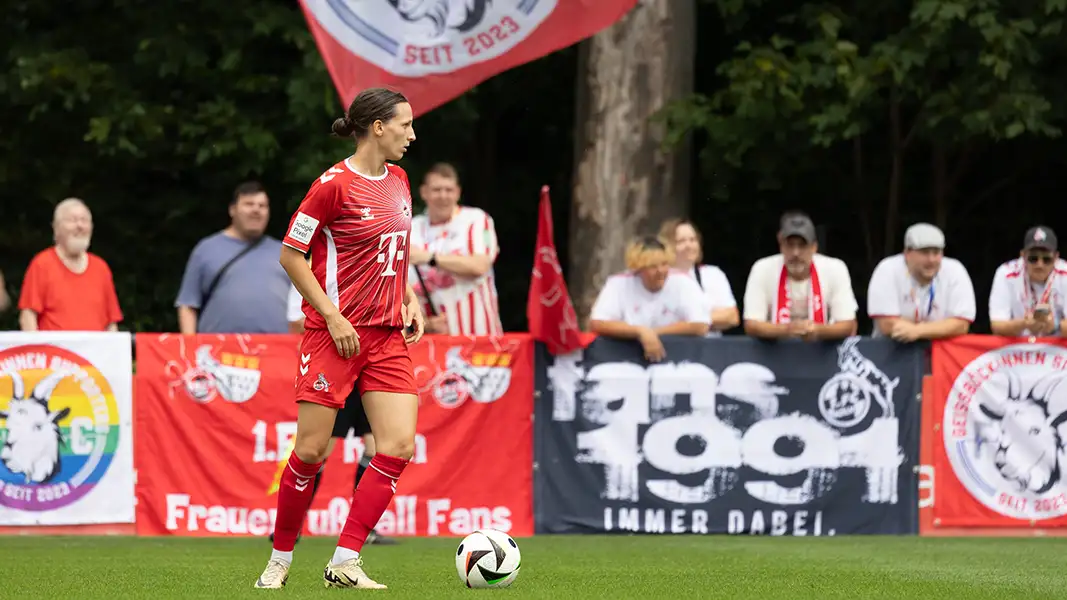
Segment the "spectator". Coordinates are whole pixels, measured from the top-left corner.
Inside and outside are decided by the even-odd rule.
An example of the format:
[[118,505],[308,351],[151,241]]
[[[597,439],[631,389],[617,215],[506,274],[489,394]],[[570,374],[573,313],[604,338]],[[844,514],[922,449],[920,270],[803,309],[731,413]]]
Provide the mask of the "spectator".
[[10,306],[10,297],[7,291],[5,279],[2,272],[0,272],[0,312],[5,312]]
[[975,295],[971,279],[964,265],[956,259],[944,257],[945,236],[939,228],[926,222],[910,226],[904,234],[904,252],[883,259],[874,269],[868,287],[868,313],[874,321],[873,337],[889,336],[900,342],[940,339],[966,334],[976,315]]
[[247,182],[237,186],[229,205],[230,225],[222,231],[202,239],[194,248],[187,262],[176,304],[180,333],[187,335],[198,333],[284,333],[288,331],[286,312],[290,280],[279,262],[282,242],[264,233],[270,216],[269,200],[262,186],[256,182]]
[[711,311],[700,288],[691,277],[671,271],[670,265],[674,262],[673,250],[657,238],[648,237],[632,242],[625,253],[628,272],[609,277],[592,308],[590,326],[592,331],[600,335],[622,339],[635,339],[640,342],[649,361],[657,362],[666,357],[660,335],[681,335],[704,336],[709,331]]
[[702,236],[691,221],[680,219],[670,219],[663,224],[660,231],[660,238],[669,246],[673,245],[675,254],[674,268],[692,277],[701,289],[711,309],[711,329],[707,337],[721,337],[723,331],[738,326],[740,319],[736,301],[729,282],[724,272],[718,267],[701,263],[703,258],[702,249]]
[[493,219],[481,209],[459,205],[461,190],[457,172],[453,166],[439,162],[428,171],[418,192],[428,208],[423,214],[415,216],[412,221],[409,280],[415,291],[423,296],[427,332],[456,335],[500,335],[503,331],[500,320],[493,265],[500,253]]
[[814,224],[806,214],[793,210],[782,215],[777,239],[781,253],[760,259],[751,267],[744,296],[744,330],[749,335],[763,339],[800,338],[807,341],[822,340],[838,340],[855,334],[857,305],[848,268],[842,260],[819,254]]
[[37,254],[32,260],[25,274],[19,303],[20,313],[19,318],[21,330],[114,331],[123,318],[115,289],[111,270],[102,258],[89,252],[93,228],[91,212],[81,199],[67,198],[59,203],[54,210],[53,228],[55,245]]
[[1059,258],[1057,237],[1049,227],[1037,226],[1026,231],[1020,257],[1004,263],[996,270],[989,299],[989,315],[992,334],[1008,336],[1064,334],[1065,304],[1067,297],[1067,262]]

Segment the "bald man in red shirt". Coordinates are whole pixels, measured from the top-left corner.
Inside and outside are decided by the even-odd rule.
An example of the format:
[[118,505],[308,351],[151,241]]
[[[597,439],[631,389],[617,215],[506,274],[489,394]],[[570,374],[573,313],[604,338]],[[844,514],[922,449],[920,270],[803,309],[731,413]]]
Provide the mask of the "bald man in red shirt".
[[93,228],[91,213],[83,201],[76,198],[69,198],[56,205],[53,223],[55,245],[37,254],[31,262],[25,274],[19,304],[21,329],[25,331],[50,330],[85,331],[117,331],[117,325],[123,318],[114,287],[112,272],[104,260],[88,251]]

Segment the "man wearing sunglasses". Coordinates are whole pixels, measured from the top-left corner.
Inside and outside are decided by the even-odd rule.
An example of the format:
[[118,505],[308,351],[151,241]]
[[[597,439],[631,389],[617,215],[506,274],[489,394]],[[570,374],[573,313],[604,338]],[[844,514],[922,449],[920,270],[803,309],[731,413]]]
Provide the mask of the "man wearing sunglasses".
[[1063,329],[1062,322],[1065,315],[1064,303],[1067,298],[1067,262],[1059,258],[1057,237],[1049,227],[1036,226],[1026,232],[1020,257],[1007,262],[1000,266],[995,273],[989,300],[989,311],[992,334],[1006,336],[1040,336],[1059,335]]

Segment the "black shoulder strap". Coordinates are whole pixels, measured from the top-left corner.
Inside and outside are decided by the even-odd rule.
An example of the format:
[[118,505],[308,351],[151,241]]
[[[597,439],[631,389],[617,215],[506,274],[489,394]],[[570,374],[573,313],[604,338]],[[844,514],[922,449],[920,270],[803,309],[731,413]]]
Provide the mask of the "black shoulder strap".
[[201,314],[206,307],[222,277],[225,273],[235,262],[255,248],[263,241],[266,236],[260,236],[235,255],[220,268],[206,290],[201,301],[200,310]]
[[700,265],[695,265],[694,268],[695,275],[695,279],[699,286],[703,289],[701,278],[701,274]]

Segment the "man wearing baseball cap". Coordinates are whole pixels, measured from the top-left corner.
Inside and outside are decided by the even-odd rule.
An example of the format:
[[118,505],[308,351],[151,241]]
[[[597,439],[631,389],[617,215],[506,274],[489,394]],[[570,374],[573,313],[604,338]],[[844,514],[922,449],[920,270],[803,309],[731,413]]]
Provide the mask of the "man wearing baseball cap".
[[938,227],[927,223],[916,223],[905,231],[903,252],[883,259],[872,273],[868,288],[868,313],[874,322],[873,337],[891,337],[900,342],[940,339],[966,334],[976,315],[976,302],[972,281],[967,270],[960,261],[944,256],[945,236]]
[[780,253],[759,260],[752,266],[746,285],[743,303],[744,329],[749,336],[767,339],[796,338],[807,340],[839,340],[855,334],[857,305],[847,265],[839,259],[819,254],[815,227],[809,216],[793,210],[781,216],[777,238]]
[[994,335],[1011,336],[1044,336],[1061,334],[1064,329],[1065,303],[1067,296],[1067,263],[1059,257],[1057,236],[1049,227],[1039,225],[1029,229],[1025,234],[1020,256],[1001,265],[995,273],[989,300],[989,310],[991,329]]

